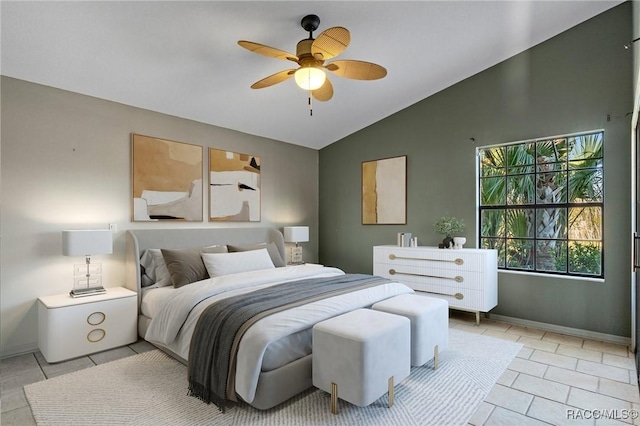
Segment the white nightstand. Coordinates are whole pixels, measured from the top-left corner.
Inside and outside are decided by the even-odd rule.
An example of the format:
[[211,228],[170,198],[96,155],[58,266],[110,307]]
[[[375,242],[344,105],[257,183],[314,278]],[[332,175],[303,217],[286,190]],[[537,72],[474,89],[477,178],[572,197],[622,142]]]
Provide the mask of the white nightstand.
[[137,340],[137,293],[122,287],[106,288],[106,294],[77,298],[73,298],[67,294],[47,296],[38,299],[38,338],[40,350],[47,361],[53,363],[133,343]]

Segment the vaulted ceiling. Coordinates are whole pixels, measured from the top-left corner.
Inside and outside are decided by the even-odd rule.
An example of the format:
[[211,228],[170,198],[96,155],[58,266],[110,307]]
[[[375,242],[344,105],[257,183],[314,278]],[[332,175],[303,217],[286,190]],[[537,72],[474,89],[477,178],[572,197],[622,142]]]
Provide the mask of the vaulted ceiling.
[[[523,1],[261,1],[157,2],[153,1],[27,2],[1,1],[1,71],[3,75],[303,146],[319,149],[560,33],[616,5],[622,1]],[[298,88],[292,79],[264,89],[252,90],[251,84],[269,75],[296,66],[291,62],[254,54],[238,46],[237,40],[249,40],[294,53],[297,41],[309,37],[299,22],[306,14],[317,14],[321,21],[315,36],[330,27],[343,26],[351,31],[351,44],[337,59],[355,59],[379,63],[388,69],[388,75],[379,81],[358,81],[330,75],[335,94],[329,102],[313,101],[313,117],[309,114],[308,93]]]

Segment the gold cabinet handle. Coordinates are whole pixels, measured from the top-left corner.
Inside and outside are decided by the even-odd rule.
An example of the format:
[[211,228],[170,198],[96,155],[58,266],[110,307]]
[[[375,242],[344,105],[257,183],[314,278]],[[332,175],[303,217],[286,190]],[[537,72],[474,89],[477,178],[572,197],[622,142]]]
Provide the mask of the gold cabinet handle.
[[98,312],[94,312],[87,317],[87,323],[90,325],[94,326],[99,325],[105,321],[106,317],[106,315],[102,312],[96,311]]
[[440,295],[453,297],[458,300],[462,300],[465,296],[463,294],[458,292],[458,293],[453,294],[441,292],[431,291],[419,290],[415,290],[418,292],[423,293]]
[[87,340],[92,343],[97,343],[104,339],[106,335],[106,331],[103,329],[98,328],[90,331],[87,335]]
[[419,260],[428,261],[443,262],[454,263],[457,265],[463,265],[465,261],[461,258],[457,258],[453,260],[445,259],[422,258],[416,257],[410,257],[396,256],[396,255],[392,253],[393,254],[389,254],[389,259],[392,260],[400,259],[411,260]]
[[461,283],[464,281],[464,278],[461,276],[450,277],[434,275],[423,274],[413,273],[403,272],[399,272],[394,269],[389,269],[389,274],[394,275],[398,274],[401,275],[406,275],[423,277],[436,278],[452,280]]

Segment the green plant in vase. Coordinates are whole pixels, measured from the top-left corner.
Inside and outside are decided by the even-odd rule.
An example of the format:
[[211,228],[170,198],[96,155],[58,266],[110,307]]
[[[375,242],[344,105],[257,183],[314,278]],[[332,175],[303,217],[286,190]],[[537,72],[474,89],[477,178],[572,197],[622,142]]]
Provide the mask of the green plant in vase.
[[437,220],[434,224],[434,230],[438,233],[445,236],[442,242],[445,248],[450,248],[453,241],[453,235],[457,233],[463,232],[465,228],[464,220],[449,216],[444,216]]

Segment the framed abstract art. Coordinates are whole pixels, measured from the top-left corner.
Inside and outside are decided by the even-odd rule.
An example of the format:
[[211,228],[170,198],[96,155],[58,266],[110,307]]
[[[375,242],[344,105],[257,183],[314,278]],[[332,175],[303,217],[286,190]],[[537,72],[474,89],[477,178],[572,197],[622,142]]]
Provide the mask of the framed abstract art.
[[148,136],[132,134],[132,211],[133,221],[159,221],[168,220],[203,221],[203,188],[202,184],[203,150],[201,146],[166,140]]
[[396,157],[362,162],[362,224],[406,224],[407,170],[407,156]]
[[209,221],[257,222],[261,221],[261,160],[258,156],[217,149],[209,148]]

